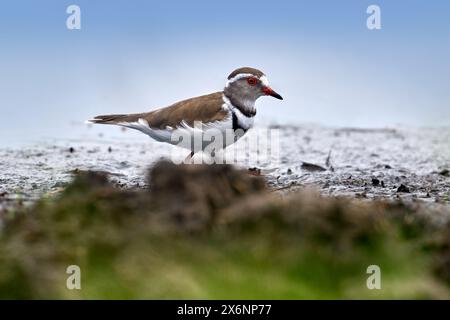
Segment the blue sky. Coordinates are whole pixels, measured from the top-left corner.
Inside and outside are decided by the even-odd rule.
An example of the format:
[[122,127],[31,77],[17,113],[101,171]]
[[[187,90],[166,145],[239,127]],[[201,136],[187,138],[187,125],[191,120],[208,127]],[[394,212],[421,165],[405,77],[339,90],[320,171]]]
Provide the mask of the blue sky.
[[[262,97],[258,102],[258,122],[263,123],[316,123],[336,126],[387,127],[399,124],[418,126],[450,125],[450,1],[399,0],[395,1],[334,0],[304,1],[108,1],[104,0],[74,1],[49,0],[33,1],[2,1],[0,12],[0,109],[3,115],[0,120],[0,142],[8,135],[21,138],[60,135],[69,136],[76,131],[71,125],[97,114],[139,112],[167,105],[184,98],[221,90],[229,73],[239,66],[253,66],[265,71],[273,87],[286,99],[282,102]],[[369,31],[366,26],[366,9],[372,3],[381,7],[382,30]],[[81,7],[81,30],[67,30],[66,25],[66,9],[71,3]]]

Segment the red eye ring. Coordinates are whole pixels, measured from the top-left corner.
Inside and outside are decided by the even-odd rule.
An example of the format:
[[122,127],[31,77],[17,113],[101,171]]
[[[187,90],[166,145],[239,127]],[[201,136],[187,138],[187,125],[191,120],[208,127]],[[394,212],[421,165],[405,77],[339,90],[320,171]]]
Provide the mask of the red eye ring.
[[257,79],[253,77],[251,77],[247,79],[248,84],[252,86],[256,85],[257,81]]

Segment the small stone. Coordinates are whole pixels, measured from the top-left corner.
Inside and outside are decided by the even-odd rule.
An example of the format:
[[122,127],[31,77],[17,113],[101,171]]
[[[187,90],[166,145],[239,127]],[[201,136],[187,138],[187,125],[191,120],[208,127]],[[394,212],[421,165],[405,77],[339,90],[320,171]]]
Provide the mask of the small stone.
[[72,147],[70,147],[69,150],[70,153],[74,153],[75,151],[76,150]]
[[289,168],[288,167],[287,174],[290,175],[292,174],[292,170]]
[[410,189],[406,186],[402,184],[397,188],[397,192],[410,193]]
[[259,176],[261,175],[261,169],[260,169],[256,167],[252,167],[254,168],[250,168],[249,167],[248,172],[250,175]]
[[363,193],[357,193],[354,195],[358,198],[367,198],[367,193],[365,192],[361,192]]
[[372,185],[374,186],[378,186],[380,184],[380,180],[376,178],[372,178]]

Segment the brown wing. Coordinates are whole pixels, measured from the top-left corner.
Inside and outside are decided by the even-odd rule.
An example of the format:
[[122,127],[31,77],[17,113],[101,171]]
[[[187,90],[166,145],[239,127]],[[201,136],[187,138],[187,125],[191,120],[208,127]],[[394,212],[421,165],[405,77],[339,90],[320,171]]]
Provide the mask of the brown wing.
[[149,124],[152,129],[164,129],[168,126],[172,127],[176,127],[184,121],[192,127],[195,121],[200,121],[204,123],[223,120],[228,116],[228,112],[222,108],[223,103],[222,92],[214,93],[185,100],[176,103],[168,107],[146,113],[122,115],[103,115],[95,117],[90,122],[104,124],[115,124],[127,122],[136,122],[140,119],[145,119]]

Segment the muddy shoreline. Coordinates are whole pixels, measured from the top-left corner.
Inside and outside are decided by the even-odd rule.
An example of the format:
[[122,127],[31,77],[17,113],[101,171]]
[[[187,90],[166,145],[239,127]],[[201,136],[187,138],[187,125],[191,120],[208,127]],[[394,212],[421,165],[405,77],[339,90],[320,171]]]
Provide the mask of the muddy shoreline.
[[[272,128],[279,130],[279,158],[277,163],[252,162],[252,153],[236,165],[242,168],[260,168],[270,188],[278,192],[287,193],[306,187],[316,188],[322,195],[368,199],[397,200],[420,204],[449,214],[450,210],[450,142],[450,128],[420,129],[405,128],[397,129],[371,129],[329,128],[314,126]],[[120,140],[101,135],[92,135],[87,139],[57,140],[48,139],[39,143],[18,148],[0,148],[0,208],[6,208],[16,202],[31,203],[40,197],[59,193],[71,180],[74,172],[88,170],[107,172],[113,182],[123,188],[148,188],[145,178],[145,171],[159,160],[173,156],[173,147],[144,138],[136,140],[127,136],[128,132],[123,132]],[[241,154],[246,152],[244,144],[237,144],[226,151]],[[259,134],[256,129],[252,134]]]

